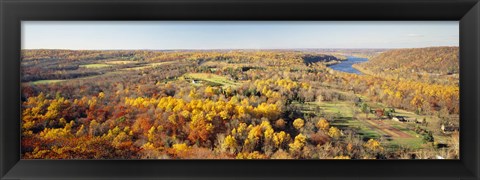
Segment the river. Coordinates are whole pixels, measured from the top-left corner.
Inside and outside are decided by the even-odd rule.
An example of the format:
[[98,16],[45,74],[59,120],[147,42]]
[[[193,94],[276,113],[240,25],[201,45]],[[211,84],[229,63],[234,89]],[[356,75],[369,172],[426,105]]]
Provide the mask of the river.
[[362,74],[362,73],[351,66],[354,64],[355,64],[363,62],[368,61],[368,58],[363,58],[351,56],[347,56],[347,60],[343,61],[340,63],[329,66],[331,69],[335,70],[349,73]]

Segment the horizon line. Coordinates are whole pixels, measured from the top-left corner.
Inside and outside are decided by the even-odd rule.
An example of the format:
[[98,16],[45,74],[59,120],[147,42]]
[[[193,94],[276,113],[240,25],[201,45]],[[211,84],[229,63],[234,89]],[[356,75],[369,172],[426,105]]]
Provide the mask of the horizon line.
[[147,49],[149,48],[141,49],[76,49],[48,48],[43,48],[27,49],[23,49],[23,48],[20,50],[64,50],[83,51],[81,50],[87,51],[91,50],[92,51],[96,50],[111,51],[120,50],[118,51],[125,50],[134,50],[155,51],[187,51],[185,50],[194,51],[215,50],[335,50],[339,49],[346,50],[363,50],[367,49],[371,50],[390,49],[407,49],[422,48],[443,47],[460,47],[458,46],[427,46],[423,47],[409,47],[387,48],[369,48],[371,47],[363,48],[310,48],[217,48],[205,49],[201,48],[181,49]]

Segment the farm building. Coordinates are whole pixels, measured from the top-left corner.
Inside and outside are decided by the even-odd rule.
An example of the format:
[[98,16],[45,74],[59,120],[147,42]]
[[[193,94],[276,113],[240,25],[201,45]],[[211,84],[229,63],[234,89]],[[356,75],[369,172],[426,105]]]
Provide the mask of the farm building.
[[404,116],[393,116],[392,119],[394,121],[402,122],[406,122],[406,120]]
[[417,122],[417,119],[416,118],[408,117],[404,117],[405,121],[408,122]]
[[443,133],[458,131],[459,129],[460,128],[451,124],[447,124],[446,126],[446,124],[442,124],[441,127],[441,131],[442,129]]

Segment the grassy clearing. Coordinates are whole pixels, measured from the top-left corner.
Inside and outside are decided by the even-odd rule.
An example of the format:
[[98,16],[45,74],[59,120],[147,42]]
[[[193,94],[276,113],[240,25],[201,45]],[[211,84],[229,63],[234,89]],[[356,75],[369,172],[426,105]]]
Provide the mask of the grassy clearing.
[[325,102],[315,103],[319,106],[323,113],[334,114],[335,114],[342,117],[353,117],[353,116],[355,112],[355,108],[356,108],[353,103],[348,102],[344,101],[335,101],[331,102]]
[[85,68],[103,68],[112,67],[112,65],[106,64],[87,64],[83,65],[80,65],[80,67]]
[[[376,139],[386,135],[388,135],[379,130],[374,128],[370,125],[364,121],[359,119],[355,116],[357,107],[356,108],[352,102],[342,101],[337,101],[333,102],[307,102],[303,104],[301,108],[302,112],[307,113],[314,113],[320,116],[333,117],[331,124],[332,125],[341,129],[355,129],[357,133],[363,137],[364,139],[368,139],[372,138]],[[319,111],[315,110],[319,108]]]
[[118,75],[122,74],[122,72],[114,71],[112,72],[107,72],[103,74],[87,76],[83,77],[69,79],[65,79],[47,80],[42,80],[27,82],[23,82],[26,84],[27,84],[31,83],[36,85],[41,84],[58,83],[62,83],[77,80],[87,80],[95,78],[104,77],[114,75]]
[[104,63],[109,64],[119,65],[126,64],[137,63],[137,61],[128,61],[117,60],[113,61],[108,61]]
[[418,149],[422,148],[426,145],[423,141],[422,138],[418,138],[417,137],[413,138],[394,138],[386,143],[385,144],[387,147],[392,148],[404,147],[412,149]]
[[[372,138],[373,139],[377,139],[383,137],[389,137],[385,144],[388,148],[403,147],[414,149],[423,148],[424,143],[421,137],[413,131],[408,128],[407,124],[388,120],[382,120],[383,123],[411,136],[407,138],[397,137],[393,137],[387,132],[392,132],[387,129],[380,129],[367,122],[363,113],[360,113],[358,108],[352,102],[342,101],[335,102],[308,102],[301,106],[301,110],[305,113],[314,113],[320,116],[329,116],[334,117],[331,125],[335,126],[341,129],[355,129],[358,134],[365,140]],[[371,113],[369,117],[375,117]]]
[[[383,131],[382,135],[387,135],[388,139],[384,144],[387,148],[394,148],[403,147],[413,149],[417,149],[421,148],[425,146],[425,144],[421,136],[406,127],[406,124],[402,124],[402,123],[389,120],[383,120],[380,122],[384,124],[381,126],[385,128],[378,128],[375,130],[379,131]],[[395,128],[396,129],[391,129],[391,128]]]
[[[395,112],[394,115],[399,116],[403,116],[411,120],[417,119],[418,121],[422,121],[424,118],[428,122],[428,126],[424,126],[417,124],[409,122],[403,123],[392,121],[392,126],[404,132],[416,137],[419,136],[420,138],[412,141],[416,142],[421,141],[421,136],[410,129],[414,128],[415,126],[419,126],[428,130],[433,131],[434,138],[436,142],[441,143],[447,143],[449,136],[444,134],[439,130],[440,124],[441,119],[435,116],[429,115],[419,115],[413,112],[408,111],[403,109],[395,108]],[[373,103],[373,102],[368,103],[368,97],[363,96],[362,99],[366,100],[369,106],[373,108],[389,108],[391,107],[381,103],[377,102]],[[449,118],[453,119],[458,118],[458,115],[453,115]],[[412,147],[417,147],[414,143]],[[402,141],[407,141],[406,139]]]
[[[392,113],[397,116],[402,116],[407,118],[408,119],[416,119],[419,121],[426,119],[428,123],[432,124],[433,123],[438,123],[439,119],[433,116],[425,115],[419,115],[413,112],[397,108],[393,108],[395,109],[395,113]],[[368,104],[371,108],[375,109],[392,108],[382,103],[377,102],[375,103],[368,103]],[[406,123],[402,123],[400,124],[404,124]]]
[[259,68],[261,69],[262,67],[256,64],[252,63],[231,63],[216,61],[209,61],[204,63],[200,66],[210,67],[227,68],[227,67],[234,68],[250,67],[253,68]]
[[[405,116],[420,121],[423,119],[427,119],[425,120],[429,123],[428,126],[420,126],[434,132],[433,135],[436,142],[443,143],[447,143],[448,137],[450,137],[440,132],[440,123],[441,119],[437,117],[433,116],[423,115],[419,115],[415,114],[415,113],[400,109],[395,109],[396,113],[394,114],[401,116]],[[417,125],[413,123],[403,123],[404,127],[405,126],[409,125],[413,127]],[[417,134],[416,133],[410,130],[410,132],[413,132],[416,136]]]
[[430,116],[419,115],[415,114],[415,113],[400,109],[395,109],[395,115],[403,116],[408,117],[414,119],[418,119],[416,120],[420,121],[425,118],[428,121],[432,121],[433,119],[437,119],[439,118],[434,118]]
[[388,124],[397,129],[414,137],[419,136],[417,133],[412,130],[408,128],[406,124],[400,124],[400,122],[392,121],[385,121],[386,124]]
[[167,62],[151,63],[141,66],[137,67],[128,68],[120,69],[123,70],[142,70],[148,68],[152,68],[167,64],[169,64],[173,63],[173,61],[169,61]]
[[25,82],[27,83],[31,83],[37,85],[42,84],[57,83],[62,82],[67,80],[39,80],[37,81]]
[[363,139],[375,139],[379,138],[383,136],[387,136],[389,135],[380,130],[373,127],[369,124],[362,120],[356,119],[352,119],[350,120],[336,120],[331,124],[333,125],[341,128],[354,129],[358,132],[357,133],[363,137]]
[[240,83],[235,82],[228,79],[226,77],[213,74],[205,73],[187,73],[189,74],[185,74],[184,77],[186,79],[190,79],[204,81],[209,83],[213,83],[213,85],[217,85],[216,84],[223,86],[238,86]]

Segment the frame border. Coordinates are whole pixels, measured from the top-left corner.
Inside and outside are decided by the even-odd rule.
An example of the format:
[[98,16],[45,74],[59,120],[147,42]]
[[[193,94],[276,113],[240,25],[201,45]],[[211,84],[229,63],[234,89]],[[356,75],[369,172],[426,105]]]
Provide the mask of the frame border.
[[[480,179],[479,111],[480,93],[479,73],[480,25],[480,3],[476,0],[391,0],[387,2],[379,0],[252,0],[141,0],[23,0],[0,0],[0,85],[0,179],[62,179],[66,178],[139,179],[143,178],[186,179],[316,179],[324,178],[333,179],[452,179],[461,180]],[[19,118],[20,114],[20,26],[22,20],[198,20],[456,20],[460,21],[460,73],[461,139],[460,160],[446,160],[442,161],[430,160],[392,160],[382,161],[360,160],[346,161],[324,160],[238,160],[234,161],[222,160],[75,160],[20,160]]]

